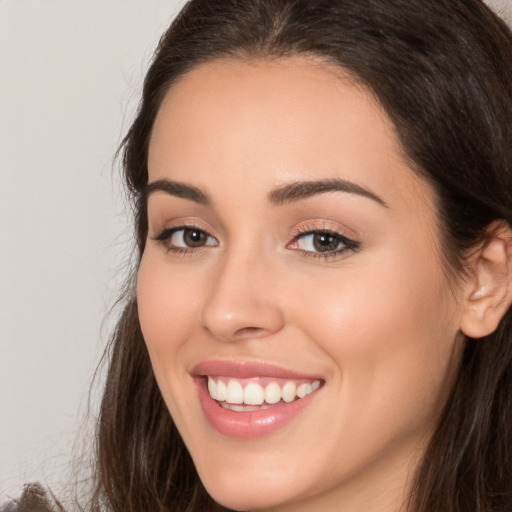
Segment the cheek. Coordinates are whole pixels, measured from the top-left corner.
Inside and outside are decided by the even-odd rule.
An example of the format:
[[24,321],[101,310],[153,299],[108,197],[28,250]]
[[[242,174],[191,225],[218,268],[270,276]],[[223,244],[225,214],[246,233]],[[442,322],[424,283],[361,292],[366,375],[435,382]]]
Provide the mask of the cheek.
[[[419,257],[403,261],[392,254],[385,257],[373,257],[370,263],[362,259],[339,270],[335,269],[321,280],[315,278],[301,284],[302,290],[307,289],[307,294],[302,293],[294,307],[302,309],[302,313],[310,325],[323,329],[331,337],[337,338],[332,348],[347,349],[365,352],[379,349],[385,345],[420,345],[426,341],[424,337],[433,341],[439,336],[447,333],[450,324],[457,325],[455,298],[451,294],[441,267],[435,264],[434,256]],[[386,334],[393,334],[393,339],[383,340]],[[357,345],[349,341],[355,338],[359,340]]]
[[187,367],[182,363],[187,350],[187,342],[194,334],[193,329],[197,323],[198,283],[198,273],[188,275],[186,271],[173,269],[161,255],[148,250],[143,256],[139,269],[137,287],[137,297],[140,327],[147,347],[155,377],[167,407],[179,430],[184,431],[192,421],[188,416],[190,412],[189,398],[185,393],[176,391],[183,389],[183,382],[189,382]]
[[148,251],[144,253],[139,269],[137,285],[137,298],[140,326],[158,379],[161,364],[170,365],[176,360],[176,354],[188,337],[193,324],[192,320],[194,313],[194,302],[198,300],[193,293],[198,291],[190,279],[178,272],[174,272],[160,260],[159,256]]
[[392,425],[400,417],[404,428],[410,428],[403,416],[408,416],[416,426],[432,421],[443,403],[451,386],[457,367],[459,354],[457,350],[458,315],[457,304],[450,292],[441,268],[435,265],[436,259],[431,257],[412,259],[405,264],[396,258],[382,259],[378,266],[362,265],[360,269],[355,265],[339,276],[326,281],[323,286],[310,287],[307,305],[296,303],[297,311],[302,308],[302,329],[308,332],[308,336],[316,341],[336,364],[341,381],[341,399],[352,417],[346,419],[348,425]]

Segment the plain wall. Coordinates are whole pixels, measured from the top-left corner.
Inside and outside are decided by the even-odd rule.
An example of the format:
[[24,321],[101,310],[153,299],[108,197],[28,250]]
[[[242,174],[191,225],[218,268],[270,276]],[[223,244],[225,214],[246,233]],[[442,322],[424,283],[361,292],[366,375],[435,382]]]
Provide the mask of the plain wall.
[[[0,0],[0,499],[18,495],[23,482],[40,480],[56,488],[68,478],[73,441],[87,403],[89,385],[113,319],[104,320],[124,278],[123,264],[131,255],[131,228],[112,156],[131,119],[139,96],[142,77],[157,40],[184,0]],[[495,0],[494,4],[512,19],[512,0]],[[93,399],[93,412],[98,402]]]
[[69,476],[68,460],[71,456],[73,440],[86,407],[89,384],[113,319],[105,320],[125,274],[123,263],[131,256],[131,229],[113,157],[121,138],[129,124],[140,93],[142,77],[159,37],[183,0],[0,0],[0,504],[6,496],[17,496],[24,482],[40,480],[58,488]]

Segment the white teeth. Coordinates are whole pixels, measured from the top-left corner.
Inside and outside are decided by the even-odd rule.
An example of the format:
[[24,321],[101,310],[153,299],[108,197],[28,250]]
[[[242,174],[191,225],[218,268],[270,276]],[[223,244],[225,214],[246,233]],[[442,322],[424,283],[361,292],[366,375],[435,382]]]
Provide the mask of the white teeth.
[[227,386],[226,393],[226,402],[233,404],[242,404],[244,399],[244,392],[243,388],[239,382],[235,380],[230,380]]
[[282,391],[282,399],[287,403],[291,402],[295,399],[296,393],[296,384],[292,382],[288,382],[283,386]]
[[297,388],[297,397],[302,398],[311,393],[312,393],[313,389],[311,384],[307,383],[301,383]]
[[243,398],[243,402],[248,405],[260,405],[264,402],[265,398],[265,394],[263,388],[259,385],[255,383],[249,383],[244,389]]
[[227,391],[226,384],[221,380],[220,379],[217,383],[216,391],[216,395],[215,399],[219,401],[226,401],[227,395]]
[[240,412],[241,411],[246,412],[255,411],[259,411],[261,410],[270,408],[271,406],[267,404],[255,405],[249,405],[241,404],[243,405],[233,404],[229,404],[226,402],[222,402],[220,407],[227,409]]
[[[289,381],[282,387],[276,382],[271,382],[264,388],[256,382],[249,382],[244,388],[240,382],[235,379],[230,379],[227,385],[221,378],[216,381],[209,376],[207,385],[210,396],[215,400],[233,405],[228,407],[233,410],[254,410],[248,407],[243,406],[263,406],[270,404],[276,404],[282,400],[288,403],[293,401],[297,398],[301,399],[315,391],[322,385],[319,379],[309,383],[302,383],[298,385],[294,381]],[[240,409],[234,404],[243,404]]]
[[217,390],[217,386],[214,380],[210,377],[208,379],[208,390],[210,394],[211,397],[218,400]]
[[282,396],[280,386],[275,382],[273,382],[268,384],[265,388],[265,402],[269,404],[273,404],[277,403],[281,400]]

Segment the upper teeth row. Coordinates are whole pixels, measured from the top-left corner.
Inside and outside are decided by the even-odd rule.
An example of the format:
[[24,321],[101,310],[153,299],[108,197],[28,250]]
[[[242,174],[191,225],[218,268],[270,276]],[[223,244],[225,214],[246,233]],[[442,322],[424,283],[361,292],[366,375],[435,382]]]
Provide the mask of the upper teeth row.
[[221,380],[215,381],[212,377],[208,377],[208,390],[212,398],[218,401],[224,401],[231,404],[261,405],[265,402],[268,404],[274,404],[282,400],[286,402],[292,402],[296,397],[301,398],[311,393],[320,387],[320,381],[316,380],[310,383],[302,383],[297,385],[294,381],[289,381],[282,387],[276,382],[271,382],[264,387],[254,382],[248,383],[244,388],[240,382],[234,379],[230,380],[227,385]]

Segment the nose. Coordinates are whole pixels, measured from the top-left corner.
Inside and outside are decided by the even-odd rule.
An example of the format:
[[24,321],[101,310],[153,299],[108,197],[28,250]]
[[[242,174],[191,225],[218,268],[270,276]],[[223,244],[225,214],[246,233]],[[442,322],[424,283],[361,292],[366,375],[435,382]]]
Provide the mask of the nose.
[[203,327],[216,339],[229,342],[243,339],[264,337],[277,332],[283,327],[284,319],[279,303],[279,298],[276,294],[275,280],[276,274],[271,269],[271,265],[266,264],[263,258],[252,258],[240,252],[238,255],[227,255],[215,270],[215,275],[210,284],[202,310],[201,322]]

